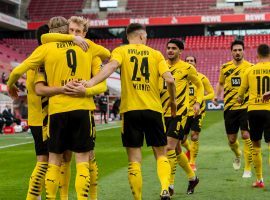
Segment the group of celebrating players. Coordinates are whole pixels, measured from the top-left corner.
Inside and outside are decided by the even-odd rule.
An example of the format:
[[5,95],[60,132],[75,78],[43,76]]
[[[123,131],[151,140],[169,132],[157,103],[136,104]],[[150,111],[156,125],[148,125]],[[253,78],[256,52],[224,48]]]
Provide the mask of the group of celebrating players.
[[[270,51],[269,46],[263,44],[258,47],[258,55],[259,63],[253,66],[243,58],[244,52],[244,42],[235,40],[231,45],[232,60],[221,67],[219,80],[215,97],[213,88],[206,76],[196,71],[196,58],[191,55],[186,57],[184,62],[180,58],[185,46],[182,41],[175,39],[169,40],[166,45],[166,61],[160,52],[151,48],[146,45],[147,35],[145,27],[141,24],[133,23],[126,28],[126,33],[129,44],[115,48],[111,53],[105,48],[85,38],[88,28],[88,22],[84,17],[74,16],[67,20],[62,17],[53,17],[48,24],[38,28],[37,35],[40,46],[34,50],[31,55],[11,72],[8,82],[9,93],[12,97],[17,98],[17,89],[14,84],[23,73],[27,72],[28,105],[29,115],[28,120],[34,139],[37,158],[37,162],[30,179],[27,200],[35,200],[40,198],[43,183],[45,180],[46,199],[55,200],[59,188],[60,200],[67,200],[70,176],[70,164],[73,151],[76,158],[76,172],[75,186],[78,199],[97,200],[97,183],[98,169],[94,154],[95,138],[96,134],[93,113],[95,107],[93,96],[106,91],[106,79],[119,67],[121,72],[121,100],[120,111],[122,118],[121,136],[123,145],[126,149],[128,158],[128,178],[134,199],[138,200],[142,199],[141,149],[145,137],[147,146],[152,146],[157,165],[157,174],[161,184],[160,200],[169,200],[174,192],[174,179],[177,163],[186,172],[188,179],[187,194],[192,194],[199,180],[195,173],[197,169],[196,163],[199,147],[199,136],[201,131],[202,121],[205,115],[205,100],[212,100],[216,104],[224,87],[224,116],[226,132],[228,137],[229,145],[235,154],[233,165],[234,169],[240,169],[241,159],[241,152],[237,138],[237,133],[240,127],[244,144],[244,151],[245,167],[243,177],[247,178],[252,176],[251,169],[253,163],[257,179],[253,187],[264,187],[262,172],[262,161],[260,143],[264,131],[266,142],[270,141],[269,128],[267,123],[270,118],[269,110],[270,86]],[[109,62],[100,68],[103,61],[110,58]],[[181,145],[186,148],[187,152],[183,153]],[[191,141],[187,136],[191,130]]]

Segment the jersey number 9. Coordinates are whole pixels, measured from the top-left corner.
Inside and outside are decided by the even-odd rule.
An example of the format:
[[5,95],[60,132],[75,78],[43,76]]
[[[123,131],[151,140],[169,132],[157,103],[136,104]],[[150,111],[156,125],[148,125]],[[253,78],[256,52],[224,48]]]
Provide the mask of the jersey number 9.
[[76,53],[73,49],[69,49],[69,51],[68,49],[66,53],[67,63],[68,67],[72,69],[71,74],[71,76],[74,76],[76,72],[77,63],[76,58]]

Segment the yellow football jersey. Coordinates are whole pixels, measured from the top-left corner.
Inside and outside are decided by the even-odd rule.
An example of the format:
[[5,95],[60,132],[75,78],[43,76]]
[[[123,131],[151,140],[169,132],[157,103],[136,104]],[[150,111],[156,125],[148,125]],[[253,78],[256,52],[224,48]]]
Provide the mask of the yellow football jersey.
[[131,44],[119,47],[113,50],[111,60],[115,60],[120,64],[121,78],[121,98],[120,113],[122,113],[133,110],[144,110],[148,109],[162,113],[162,109],[161,102],[159,94],[159,77],[164,73],[170,70],[169,69],[164,58],[160,52],[153,49],[145,45],[141,44]]
[[248,93],[245,94],[243,103],[241,104],[240,105],[237,101],[237,93],[239,88],[241,84],[241,80],[243,73],[244,75],[245,70],[252,66],[252,64],[245,60],[243,60],[243,61],[239,66],[235,66],[235,65],[232,60],[226,63],[221,67],[219,79],[219,83],[224,84],[224,111],[229,110],[234,110],[243,109],[247,108],[248,94]]
[[249,97],[248,104],[248,111],[253,110],[270,110],[270,103],[269,101],[264,103],[262,101],[262,97],[264,93],[270,91],[270,62],[262,62],[255,65],[251,68],[247,69],[243,77],[242,84],[241,82],[241,86],[239,89],[239,96],[243,98],[244,94],[248,88]]
[[[39,47],[32,53],[30,57],[26,59],[23,63],[14,69],[10,76],[8,84],[9,86],[14,83],[14,80],[19,76],[25,72],[30,69],[34,69],[44,64],[46,73],[48,86],[53,86],[57,87],[64,86],[68,82],[72,80],[89,80],[91,77],[92,67],[91,69],[92,58],[96,56],[103,57],[109,57],[110,53],[108,50],[103,47],[92,42],[88,42],[90,46],[87,52],[84,52],[81,48],[77,46],[72,42],[51,42],[43,45]],[[93,99],[86,97],[76,98],[61,94],[60,95],[56,95],[49,98],[49,114],[59,113],[64,112],[75,110],[95,110],[95,105]]]
[[[189,83],[190,81],[194,83],[194,84],[198,86],[198,91],[197,102],[202,103],[203,93],[203,87],[201,82],[197,75],[197,71],[196,71],[195,67],[181,60],[180,60],[174,65],[169,65],[168,61],[167,60],[167,64],[175,80],[176,92],[176,97],[177,111],[176,115],[186,115],[188,114],[189,102]],[[166,82],[162,79],[160,79],[160,96],[161,98],[164,115],[166,117],[170,117],[171,115],[171,110],[167,109],[169,100],[169,93],[167,89]]]
[[[204,94],[207,93],[207,95],[203,96],[203,101],[200,107],[200,114],[204,115],[205,114],[205,110],[206,106],[205,100],[210,100],[214,98],[214,90],[208,78],[203,74],[199,72],[198,71],[198,76],[202,83],[204,88]],[[189,88],[189,116],[193,116],[194,114],[194,112],[193,107],[197,100],[197,87],[191,82],[190,81]]]
[[31,126],[43,126],[43,122],[45,118],[48,114],[48,97],[45,97],[37,96],[35,92],[35,84],[34,82],[36,74],[36,70],[28,70],[27,72],[27,76],[26,85],[27,91],[28,111],[28,125]]

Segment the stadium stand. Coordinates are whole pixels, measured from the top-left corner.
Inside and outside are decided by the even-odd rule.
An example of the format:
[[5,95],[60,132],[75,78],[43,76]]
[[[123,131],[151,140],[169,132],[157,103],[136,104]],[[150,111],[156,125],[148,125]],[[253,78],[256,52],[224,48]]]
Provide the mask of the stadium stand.
[[[219,74],[218,73],[220,66],[225,62],[231,59],[230,51],[229,51],[231,42],[234,40],[234,36],[188,36],[185,40],[185,49],[182,58],[188,55],[192,55],[196,56],[198,63],[198,70],[208,76],[212,83],[217,83]],[[9,58],[2,59],[9,63],[12,60],[20,61],[32,52],[37,46],[36,40],[30,39],[15,39],[7,38],[9,39],[4,39],[0,45],[4,45],[5,49],[0,56],[3,56],[3,53],[9,52]],[[256,62],[256,48],[257,44],[261,43],[270,42],[270,35],[252,35],[245,37],[244,41],[246,45],[246,58],[251,62]],[[166,44],[169,38],[153,38],[148,40],[148,45],[160,51],[165,55],[166,49]],[[118,46],[122,43],[122,39],[95,39],[94,42],[104,46],[110,50],[112,50]],[[6,47],[7,46],[17,49],[15,51],[10,48]],[[20,52],[24,52],[24,54],[20,54]]]
[[77,12],[81,12],[83,5],[84,0],[62,0],[60,4],[62,5],[60,7],[59,2],[59,1],[52,0],[48,0],[44,1],[45,0],[31,0],[31,1],[28,8],[28,18],[32,21],[38,21],[47,20],[52,17],[56,16],[60,16],[69,17]]
[[125,12],[108,12],[108,18],[127,18],[132,17],[139,18],[137,17],[164,16],[172,16],[195,15],[202,15],[225,14],[229,14],[234,13],[234,10],[230,8],[220,9],[216,9],[216,0],[207,0],[203,1],[197,0],[192,1],[192,10],[191,7],[191,2],[188,0],[177,1],[171,0],[166,1],[160,0],[147,0],[143,1],[139,0],[128,0],[127,6]]
[[269,12],[270,10],[270,0],[261,0],[262,5],[260,6],[252,7],[248,7],[244,9],[244,12],[247,13],[258,13]]

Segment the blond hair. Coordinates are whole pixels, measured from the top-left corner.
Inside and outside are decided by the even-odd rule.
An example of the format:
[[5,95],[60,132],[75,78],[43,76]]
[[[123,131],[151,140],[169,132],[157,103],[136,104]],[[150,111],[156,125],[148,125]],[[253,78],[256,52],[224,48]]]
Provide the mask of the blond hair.
[[87,32],[89,27],[89,20],[81,16],[72,16],[68,19],[68,23],[72,22],[77,24],[79,25],[83,25],[84,29],[82,30],[85,32]]
[[49,32],[52,33],[68,33],[68,20],[65,18],[61,16],[55,16],[57,17],[52,17],[49,21],[48,25],[49,27]]

